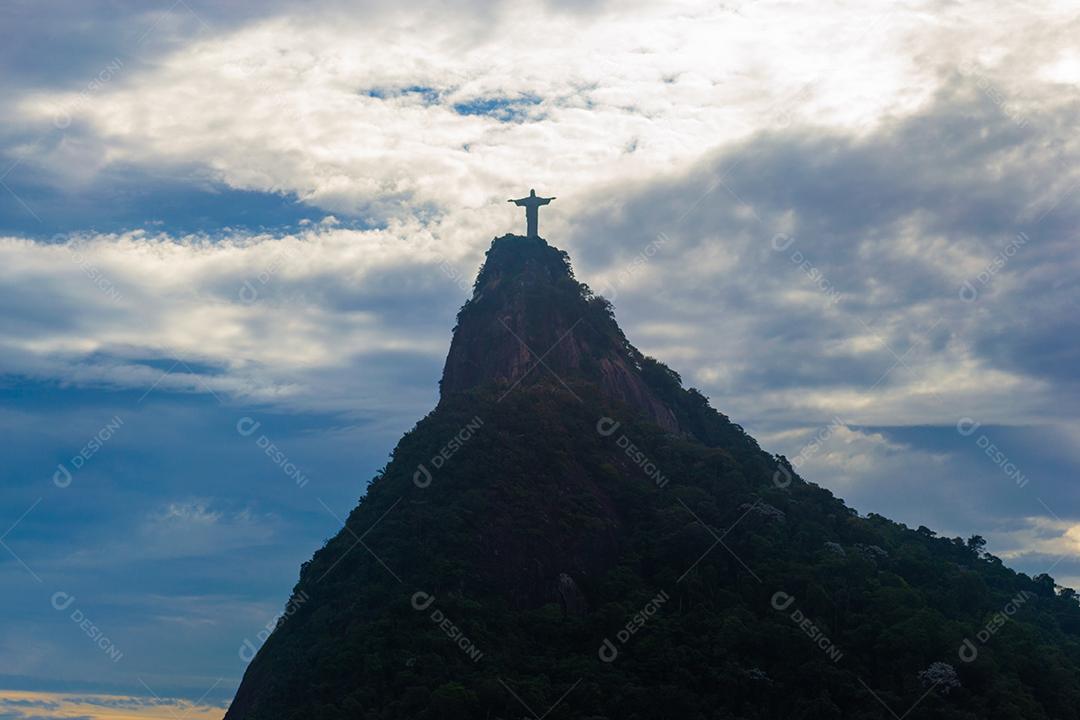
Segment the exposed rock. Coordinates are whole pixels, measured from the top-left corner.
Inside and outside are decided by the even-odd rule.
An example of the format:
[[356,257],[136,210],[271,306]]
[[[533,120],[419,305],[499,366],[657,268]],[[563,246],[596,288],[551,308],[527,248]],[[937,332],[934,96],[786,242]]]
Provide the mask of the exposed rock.
[[548,381],[558,388],[582,379],[596,384],[606,396],[636,409],[667,431],[680,430],[674,413],[645,381],[635,358],[641,354],[629,344],[606,310],[606,303],[574,278],[566,255],[541,239],[509,235],[494,240],[471,299],[461,309],[440,385],[442,396],[465,391],[487,382],[510,386]]

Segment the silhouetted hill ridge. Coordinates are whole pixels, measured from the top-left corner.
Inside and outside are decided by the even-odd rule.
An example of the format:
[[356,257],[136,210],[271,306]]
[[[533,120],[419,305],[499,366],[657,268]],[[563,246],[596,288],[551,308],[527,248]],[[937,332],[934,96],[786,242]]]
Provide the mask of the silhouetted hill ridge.
[[1052,578],[1018,575],[981,550],[980,539],[939,538],[924,528],[914,531],[878,515],[861,517],[826,490],[802,480],[784,458],[771,455],[662,363],[641,354],[620,331],[609,304],[575,279],[567,255],[539,238],[497,237],[459,318],[443,373],[439,405],[404,436],[340,532],[304,564],[285,617],[250,664],[227,719],[372,718],[812,718],[888,716],[883,703],[905,718],[1076,718],[1080,707],[1080,609],[1072,596],[1056,593]]

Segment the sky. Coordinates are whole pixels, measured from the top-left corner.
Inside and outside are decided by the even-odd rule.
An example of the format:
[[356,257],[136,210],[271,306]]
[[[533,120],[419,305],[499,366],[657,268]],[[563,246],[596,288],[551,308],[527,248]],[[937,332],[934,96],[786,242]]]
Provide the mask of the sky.
[[0,719],[220,717],[264,631],[282,611],[302,562],[337,530],[402,433],[432,408],[454,321],[492,237],[523,230],[520,210],[505,202],[532,189],[558,198],[541,212],[540,233],[572,257],[578,278],[609,298],[631,342],[668,364],[762,443],[855,507],[951,536],[979,533],[1011,567],[1080,588],[1080,180],[1078,11],[1074,2],[655,1],[215,2],[198,0],[14,1],[0,7],[0,500]]

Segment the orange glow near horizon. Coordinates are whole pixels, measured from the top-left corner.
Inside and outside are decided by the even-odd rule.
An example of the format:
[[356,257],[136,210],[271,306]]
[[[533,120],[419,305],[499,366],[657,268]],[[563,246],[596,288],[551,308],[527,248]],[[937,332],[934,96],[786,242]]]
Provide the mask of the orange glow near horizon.
[[192,702],[184,699],[147,697],[90,693],[47,692],[15,690],[0,690],[0,713],[15,718],[91,718],[95,720],[162,720],[167,718],[173,720],[221,720],[226,710],[226,704],[217,705]]

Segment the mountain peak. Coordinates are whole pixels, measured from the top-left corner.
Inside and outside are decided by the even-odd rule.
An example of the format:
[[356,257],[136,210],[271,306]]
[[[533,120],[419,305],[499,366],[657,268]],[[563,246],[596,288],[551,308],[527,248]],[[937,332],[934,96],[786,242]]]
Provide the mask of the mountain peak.
[[925,528],[915,531],[876,515],[861,516],[821,487],[803,481],[785,458],[769,454],[662,363],[639,353],[623,336],[607,302],[574,278],[567,255],[537,237],[504,236],[493,241],[472,298],[463,306],[447,360],[439,405],[404,436],[341,530],[304,565],[287,607],[247,670],[225,720],[520,718],[522,705],[547,707],[550,718],[881,718],[882,696],[914,718],[1076,718],[1080,699],[1080,610],[1073,594],[1056,593],[1052,577],[1017,575],[982,550],[982,539],[940,538]]
[[577,384],[595,384],[607,398],[628,405],[668,431],[679,431],[675,413],[649,384],[642,372],[643,355],[629,343],[614,319],[609,302],[575,279],[568,255],[541,238],[507,235],[494,239],[477,278],[473,296],[461,308],[440,386],[443,397],[488,385],[509,388],[542,384],[573,395]]
[[477,292],[495,290],[503,281],[512,280],[537,284],[557,284],[574,278],[568,254],[550,245],[542,238],[508,234],[493,240],[476,281]]

